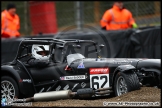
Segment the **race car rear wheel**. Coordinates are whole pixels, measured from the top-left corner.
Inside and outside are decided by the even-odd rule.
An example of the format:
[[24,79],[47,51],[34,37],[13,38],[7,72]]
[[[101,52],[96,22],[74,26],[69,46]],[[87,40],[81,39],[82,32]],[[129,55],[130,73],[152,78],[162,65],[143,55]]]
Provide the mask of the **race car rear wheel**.
[[2,76],[1,81],[1,98],[10,99],[18,98],[19,94],[19,91],[18,86],[15,80],[12,78],[8,76]]
[[123,94],[131,91],[140,89],[139,79],[138,78],[136,74],[132,72],[122,73],[124,72],[118,72],[115,79],[115,81],[114,85],[115,83],[114,87],[115,95],[118,96],[119,96]]

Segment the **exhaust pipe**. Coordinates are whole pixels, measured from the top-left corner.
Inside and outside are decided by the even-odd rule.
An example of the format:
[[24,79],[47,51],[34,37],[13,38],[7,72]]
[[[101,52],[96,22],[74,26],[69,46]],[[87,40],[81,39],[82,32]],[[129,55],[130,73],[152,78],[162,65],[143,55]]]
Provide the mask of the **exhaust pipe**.
[[34,97],[26,98],[26,102],[33,101],[49,101],[63,99],[68,99],[72,98],[76,96],[78,97],[79,96],[80,98],[91,97],[96,94],[100,95],[107,94],[113,92],[111,89],[111,87],[107,87],[109,88],[102,88],[95,90],[92,89],[94,88],[88,88],[78,89],[77,92],[73,92],[70,90],[66,90],[54,91],[39,93],[34,94]]
[[108,90],[112,90],[112,87],[109,87],[105,88],[101,88],[94,90],[97,91],[103,91]]
[[34,94],[34,97],[28,98],[26,98],[26,102],[33,101],[48,101],[62,99],[68,99],[74,97],[72,96],[76,94],[72,93],[72,91],[70,90],[62,90],[60,91],[54,91],[48,92],[38,93]]
[[104,91],[96,92],[97,95],[101,95],[108,94],[114,92],[111,90],[108,90]]

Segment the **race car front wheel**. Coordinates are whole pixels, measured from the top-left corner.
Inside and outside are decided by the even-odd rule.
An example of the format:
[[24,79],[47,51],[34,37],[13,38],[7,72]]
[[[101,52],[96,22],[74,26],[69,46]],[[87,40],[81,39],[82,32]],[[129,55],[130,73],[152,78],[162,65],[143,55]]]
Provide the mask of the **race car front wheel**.
[[2,76],[1,81],[1,98],[10,99],[18,98],[19,94],[19,91],[18,86],[14,79],[8,76]]
[[115,82],[114,85],[115,83],[114,87],[115,95],[118,96],[119,96],[123,94],[131,91],[140,89],[140,87],[139,80],[136,74],[132,72],[122,73],[124,72],[118,72],[115,78]]

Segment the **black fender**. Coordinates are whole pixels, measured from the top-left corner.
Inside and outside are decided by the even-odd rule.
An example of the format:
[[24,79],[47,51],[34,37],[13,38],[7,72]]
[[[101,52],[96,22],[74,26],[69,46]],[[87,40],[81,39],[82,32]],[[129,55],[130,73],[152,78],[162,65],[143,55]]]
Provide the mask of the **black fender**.
[[129,72],[129,70],[135,70],[137,69],[133,66],[129,64],[130,65],[121,65],[117,67],[114,71],[113,75],[112,76],[112,84],[111,82],[112,86],[113,87],[116,74],[119,72]]
[[[2,75],[8,75],[12,77],[16,82],[18,85],[20,92],[21,93],[26,96],[31,95],[32,96],[35,92],[33,85],[33,80],[30,81],[32,82],[27,85],[23,82],[23,79],[31,79],[30,75],[29,77],[26,71],[21,69],[19,71],[16,66],[13,66],[9,65],[11,66],[4,65],[6,66],[1,66]],[[30,89],[30,93],[29,91]]]
[[20,92],[24,94],[24,90],[25,91],[23,87],[23,83],[19,83],[19,82],[21,79],[20,75],[18,73],[13,67],[14,66],[1,66],[1,73],[2,71],[1,75],[3,76],[4,75],[8,75],[12,76],[12,77],[17,83],[19,87]]

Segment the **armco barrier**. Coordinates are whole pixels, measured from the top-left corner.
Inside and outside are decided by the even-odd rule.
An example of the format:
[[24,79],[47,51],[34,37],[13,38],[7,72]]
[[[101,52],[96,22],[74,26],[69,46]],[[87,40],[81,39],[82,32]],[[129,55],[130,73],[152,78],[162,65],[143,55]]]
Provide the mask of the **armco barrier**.
[[[127,29],[129,30],[111,31],[100,31],[100,30],[94,33],[95,32],[85,32],[79,33],[75,32],[71,33],[60,33],[60,34],[56,36],[51,34],[51,35],[34,36],[38,38],[41,37],[46,38],[44,37],[52,38],[65,39],[82,39],[95,40],[93,41],[100,43],[98,44],[103,44],[106,46],[102,49],[101,54],[102,57],[113,58],[155,58],[160,59],[161,57],[161,34],[160,27],[154,27],[152,28],[145,29],[138,31],[140,30]],[[12,61],[14,58],[17,52],[18,46],[20,42],[20,41],[25,38],[19,38],[15,39],[7,39],[1,40],[1,63],[8,62]],[[83,50],[81,50],[83,54],[87,57],[96,57],[95,52],[91,46],[86,46],[85,44],[86,48]],[[28,38],[32,36],[26,36]],[[73,51],[75,50],[67,49],[69,50]],[[70,51],[67,52],[70,53]]]

